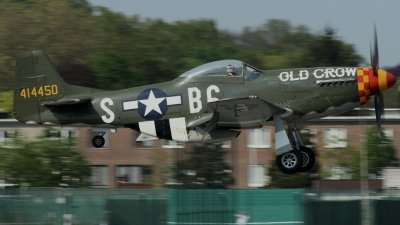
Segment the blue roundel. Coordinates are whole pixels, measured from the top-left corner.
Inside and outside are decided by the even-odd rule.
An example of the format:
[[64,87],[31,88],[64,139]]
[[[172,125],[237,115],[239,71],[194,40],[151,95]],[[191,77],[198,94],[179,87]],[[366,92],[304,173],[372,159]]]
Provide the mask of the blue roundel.
[[137,111],[141,117],[147,120],[157,120],[163,117],[166,113],[168,109],[166,97],[167,97],[167,94],[160,89],[156,88],[151,88],[145,90],[139,94],[137,98],[138,102],[138,107]]

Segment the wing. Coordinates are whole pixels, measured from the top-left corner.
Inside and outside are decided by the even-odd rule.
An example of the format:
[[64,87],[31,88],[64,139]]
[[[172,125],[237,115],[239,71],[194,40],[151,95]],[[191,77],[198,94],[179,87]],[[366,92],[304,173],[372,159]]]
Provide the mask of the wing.
[[221,127],[233,129],[242,129],[260,127],[266,123],[270,119],[273,114],[283,114],[287,112],[287,110],[276,106],[259,98],[255,97],[249,97],[245,98],[241,98],[221,100],[214,102],[208,103],[205,113],[214,113],[213,117],[210,121],[208,129],[212,130],[211,129],[216,126]]

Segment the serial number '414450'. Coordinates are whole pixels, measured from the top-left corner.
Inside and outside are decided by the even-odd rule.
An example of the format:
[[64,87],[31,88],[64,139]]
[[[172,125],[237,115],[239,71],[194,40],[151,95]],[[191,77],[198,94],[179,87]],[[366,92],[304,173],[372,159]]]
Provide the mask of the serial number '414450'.
[[58,93],[58,86],[56,85],[47,85],[43,86],[30,88],[29,87],[25,88],[22,89],[20,95],[21,96],[25,98],[35,97],[42,96],[46,96],[57,95]]

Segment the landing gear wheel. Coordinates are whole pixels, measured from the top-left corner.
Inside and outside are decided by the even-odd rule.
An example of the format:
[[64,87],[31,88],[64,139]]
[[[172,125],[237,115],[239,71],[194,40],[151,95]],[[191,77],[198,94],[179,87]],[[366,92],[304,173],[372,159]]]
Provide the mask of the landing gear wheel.
[[103,147],[105,143],[105,139],[101,136],[98,135],[96,136],[92,139],[92,143],[94,147],[99,148]]
[[311,170],[315,162],[315,156],[312,150],[311,149],[304,146],[300,146],[299,149],[303,157],[303,162],[302,167],[297,171],[300,172],[307,172]]
[[292,174],[296,172],[302,167],[303,163],[303,159],[302,155],[299,150],[294,149],[294,150],[285,153],[276,157],[276,162],[277,166],[283,173],[288,174]]

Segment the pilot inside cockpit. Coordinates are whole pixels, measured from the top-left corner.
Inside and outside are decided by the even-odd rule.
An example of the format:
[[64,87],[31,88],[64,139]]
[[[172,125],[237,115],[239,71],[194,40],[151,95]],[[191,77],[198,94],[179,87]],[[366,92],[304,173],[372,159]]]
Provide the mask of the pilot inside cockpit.
[[230,76],[235,76],[236,74],[236,69],[233,65],[229,64],[227,67],[227,71]]

